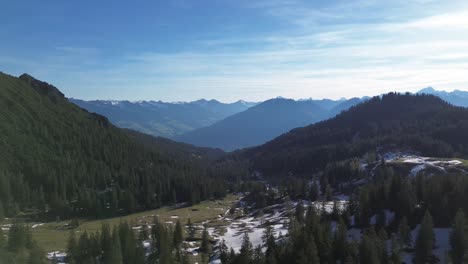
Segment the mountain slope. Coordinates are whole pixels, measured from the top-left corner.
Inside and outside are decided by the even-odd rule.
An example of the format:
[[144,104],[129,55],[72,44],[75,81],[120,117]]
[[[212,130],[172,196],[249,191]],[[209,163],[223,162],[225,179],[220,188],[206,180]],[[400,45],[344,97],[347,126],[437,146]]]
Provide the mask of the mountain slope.
[[205,153],[212,158],[216,155],[210,150],[194,148],[188,145],[157,139],[143,141],[137,140],[135,135],[114,127],[105,117],[90,113],[69,102],[57,88],[44,82],[39,81],[28,75],[23,75],[18,78],[0,73],[0,168],[0,203],[4,205],[8,215],[14,215],[24,209],[35,209],[47,218],[79,216],[102,217],[156,207],[169,203],[186,201],[195,202],[224,192],[223,184],[206,175],[210,172],[204,165]]
[[91,112],[95,112],[108,117],[110,121],[118,127],[134,129],[155,136],[172,137],[199,128],[210,125],[226,117],[245,110],[255,104],[241,101],[228,104],[222,103],[215,100],[202,100],[186,103],[167,103],[159,101],[143,101],[139,102],[119,101],[104,101],[100,100],[92,101],[87,101],[75,99],[71,99],[71,102]]
[[367,152],[374,151],[379,148],[398,149],[409,149],[420,152],[424,155],[444,157],[468,155],[468,109],[453,106],[436,97],[429,95],[403,95],[390,93],[381,97],[375,97],[344,112],[334,118],[307,127],[295,129],[261,146],[244,151],[239,154],[252,161],[253,168],[269,175],[290,173],[305,174],[323,169],[328,162],[346,159],[354,157],[360,157]]
[[297,101],[289,99],[278,98],[269,100],[250,108],[245,111],[229,117],[210,126],[195,130],[174,138],[178,140],[200,146],[214,147],[221,148],[228,151],[262,144],[294,128],[311,124],[333,116],[359,102],[359,99],[332,102],[331,100],[305,100]]

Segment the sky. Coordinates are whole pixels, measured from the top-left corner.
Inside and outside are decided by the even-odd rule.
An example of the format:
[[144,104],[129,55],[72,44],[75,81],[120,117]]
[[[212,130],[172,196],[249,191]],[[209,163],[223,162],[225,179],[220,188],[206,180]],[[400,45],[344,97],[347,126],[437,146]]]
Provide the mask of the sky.
[[3,0],[0,11],[0,71],[14,75],[26,73],[55,85],[68,97],[88,99],[188,101],[204,98],[230,102],[238,100],[259,101],[279,96],[290,98],[335,98],[377,95],[391,91],[414,92],[429,86],[442,90],[468,90],[468,2],[463,0],[438,1],[428,0],[339,0],[257,0],[191,0],[79,1],[47,0],[41,1]]

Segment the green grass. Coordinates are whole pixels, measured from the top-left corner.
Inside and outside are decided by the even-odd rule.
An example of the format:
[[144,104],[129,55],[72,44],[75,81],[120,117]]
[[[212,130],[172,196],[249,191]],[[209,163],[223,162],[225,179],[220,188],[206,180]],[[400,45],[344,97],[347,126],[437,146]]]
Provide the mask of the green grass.
[[[102,224],[106,223],[112,226],[123,222],[127,222],[131,223],[135,226],[152,223],[155,215],[162,222],[167,222],[171,221],[175,224],[178,219],[184,225],[190,217],[192,223],[199,223],[208,220],[218,219],[218,215],[225,213],[239,197],[234,195],[228,195],[224,200],[206,201],[190,207],[180,208],[165,207],[160,209],[142,212],[120,217],[100,220],[82,221],[79,227],[73,230],[78,235],[85,231],[91,233],[100,230]],[[60,250],[65,250],[70,231],[66,226],[70,221],[57,222],[47,223],[33,229],[33,238],[48,252]],[[170,216],[178,216],[177,220]]]

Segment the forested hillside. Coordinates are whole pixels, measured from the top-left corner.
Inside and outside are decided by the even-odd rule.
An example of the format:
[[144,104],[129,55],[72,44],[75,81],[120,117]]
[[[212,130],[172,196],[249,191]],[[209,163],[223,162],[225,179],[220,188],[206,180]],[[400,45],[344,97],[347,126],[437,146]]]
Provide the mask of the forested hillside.
[[451,105],[432,95],[416,95],[391,93],[380,97],[375,97],[344,112],[334,118],[307,127],[295,129],[261,146],[244,151],[243,157],[252,161],[253,168],[261,171],[268,175],[274,174],[283,175],[287,173],[300,174],[305,174],[323,169],[328,162],[337,161],[360,156],[370,151],[375,151],[380,148],[394,149],[413,150],[429,156],[449,157],[454,156],[465,157],[468,153],[468,109]]
[[[24,211],[33,212],[44,218],[68,218],[74,216],[101,217],[115,215],[182,202],[194,203],[210,197],[224,195],[226,189],[224,182],[208,175],[215,174],[205,166],[203,160],[216,157],[221,152],[204,149],[197,149],[188,145],[156,139],[142,141],[133,134],[114,127],[105,117],[90,113],[69,102],[59,90],[53,86],[25,74],[18,78],[0,73],[0,169],[0,208],[4,208],[5,214],[10,217]],[[180,156],[181,152],[188,153]]]

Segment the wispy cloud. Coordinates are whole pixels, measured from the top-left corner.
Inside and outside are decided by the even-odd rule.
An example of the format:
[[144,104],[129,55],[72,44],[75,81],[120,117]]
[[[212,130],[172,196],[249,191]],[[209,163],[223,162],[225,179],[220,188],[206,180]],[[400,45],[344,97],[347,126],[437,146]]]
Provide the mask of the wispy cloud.
[[[128,51],[109,62],[97,49],[82,47],[57,47],[55,55],[41,61],[41,65],[46,65],[40,70],[46,79],[53,81],[55,76],[60,75],[57,81],[64,86],[69,94],[84,94],[84,89],[95,97],[117,99],[160,99],[172,101],[197,99],[201,97],[216,98],[231,101],[240,99],[263,100],[279,95],[292,98],[314,97],[318,98],[329,97],[333,98],[372,95],[390,91],[414,91],[428,85],[448,89],[468,89],[468,8],[460,4],[441,7],[441,1],[416,0],[410,1],[393,1],[385,6],[383,2],[370,0],[340,2],[333,4],[313,4],[309,1],[273,0],[258,2],[243,2],[243,8],[248,8],[286,24],[280,29],[255,35],[226,36],[194,40],[182,51],[161,52],[149,49],[145,51]],[[425,10],[420,9],[420,5],[427,5]],[[79,67],[84,64],[93,66]]]

